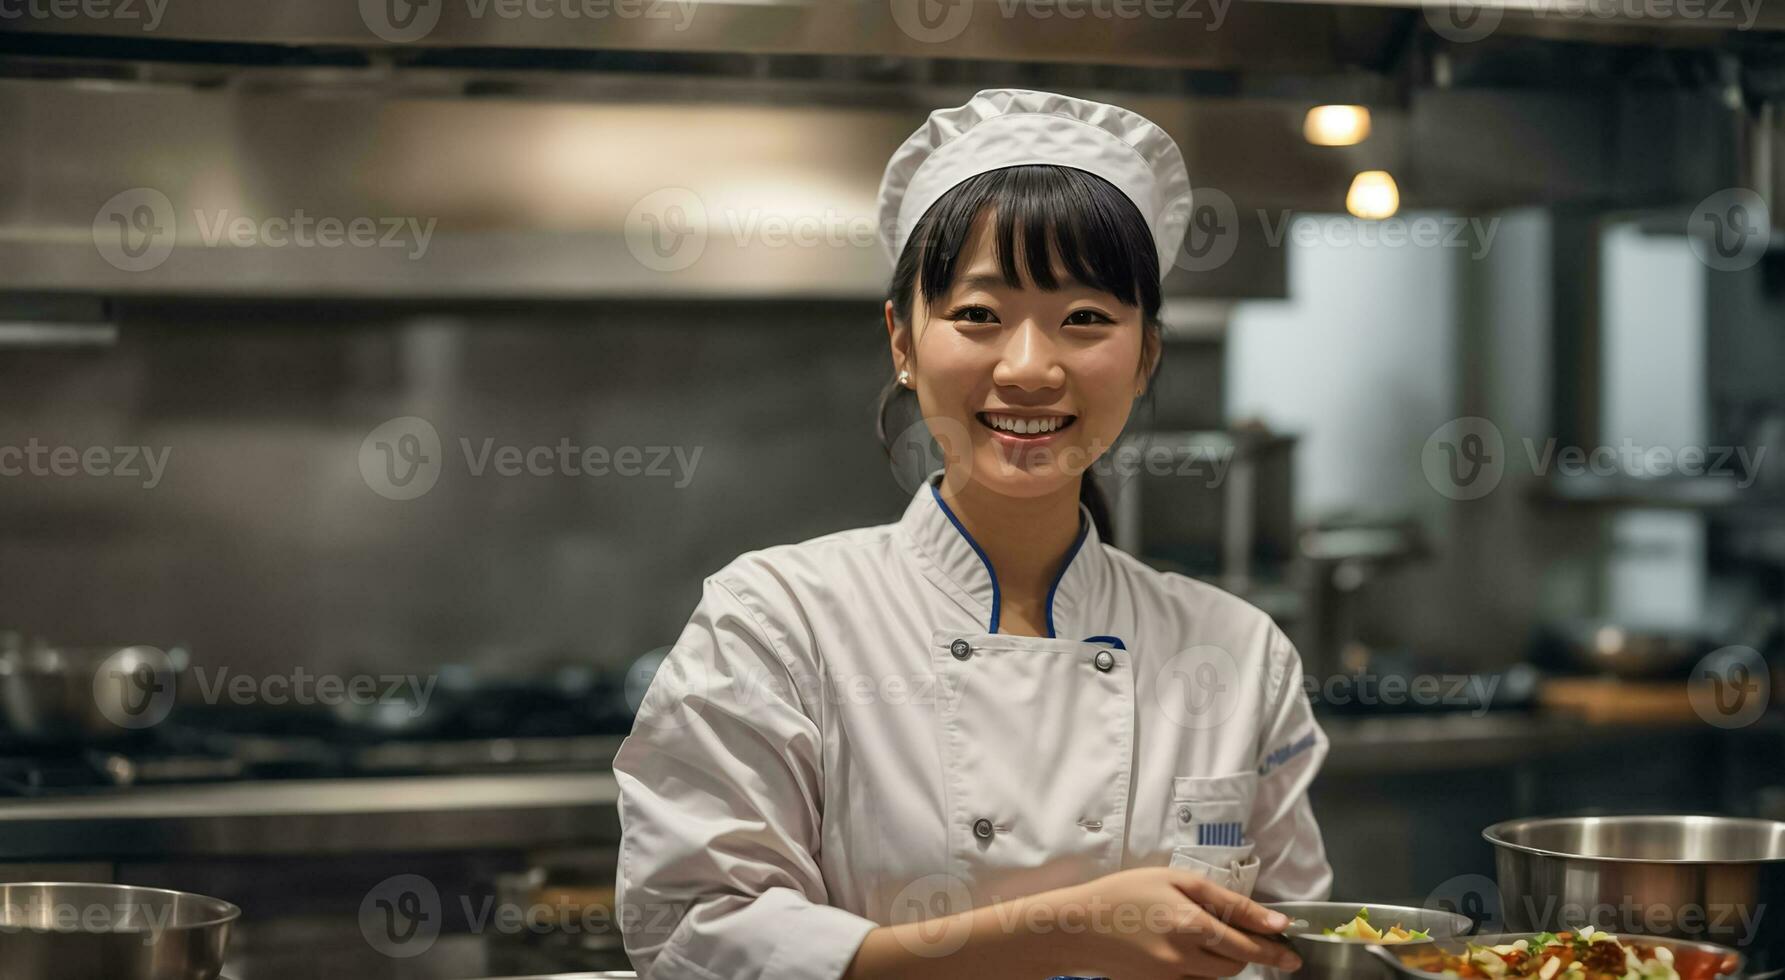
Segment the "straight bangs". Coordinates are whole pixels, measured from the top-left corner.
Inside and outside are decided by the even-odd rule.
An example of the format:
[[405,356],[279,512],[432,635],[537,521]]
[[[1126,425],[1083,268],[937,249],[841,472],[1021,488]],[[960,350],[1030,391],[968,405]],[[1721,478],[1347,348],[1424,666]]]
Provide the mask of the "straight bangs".
[[950,189],[921,219],[907,248],[917,248],[917,284],[928,306],[934,307],[954,284],[963,252],[987,209],[996,217],[993,246],[1004,282],[1012,289],[1026,288],[1023,279],[1045,291],[1056,291],[1068,285],[1055,277],[1054,258],[1072,279],[1141,309],[1146,320],[1155,318],[1161,301],[1158,256],[1152,233],[1132,201],[1109,182],[1085,171],[1058,165],[1020,165],[981,173]]

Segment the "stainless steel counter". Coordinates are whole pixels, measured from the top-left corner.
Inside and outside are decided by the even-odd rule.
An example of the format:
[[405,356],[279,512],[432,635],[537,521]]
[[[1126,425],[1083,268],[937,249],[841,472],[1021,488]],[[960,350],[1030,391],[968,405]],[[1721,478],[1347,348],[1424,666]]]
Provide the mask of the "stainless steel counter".
[[324,780],[276,780],[182,786],[143,787],[86,795],[0,802],[0,860],[206,856],[250,857],[551,846],[618,841],[617,785],[610,773],[572,773]]
[[1475,767],[1508,766],[1558,754],[1622,742],[1633,737],[1671,734],[1736,739],[1772,739],[1785,745],[1785,720],[1774,714],[1741,729],[1724,730],[1699,722],[1595,723],[1556,713],[1490,712],[1476,717],[1466,713],[1398,716],[1323,716],[1319,720],[1332,745],[1321,776],[1362,773],[1381,775],[1453,768],[1461,764]]

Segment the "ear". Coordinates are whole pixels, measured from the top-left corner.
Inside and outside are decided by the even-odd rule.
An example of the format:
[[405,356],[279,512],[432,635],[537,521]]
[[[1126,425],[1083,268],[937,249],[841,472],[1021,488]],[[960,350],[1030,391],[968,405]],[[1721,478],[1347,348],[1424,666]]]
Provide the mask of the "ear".
[[1162,346],[1161,331],[1143,327],[1143,342],[1139,365],[1137,369],[1137,389],[1136,398],[1142,397],[1158,367],[1162,356]]
[[911,370],[912,366],[911,330],[909,326],[900,324],[895,316],[893,302],[889,300],[884,303],[884,316],[888,333],[889,345],[895,374],[900,371]]

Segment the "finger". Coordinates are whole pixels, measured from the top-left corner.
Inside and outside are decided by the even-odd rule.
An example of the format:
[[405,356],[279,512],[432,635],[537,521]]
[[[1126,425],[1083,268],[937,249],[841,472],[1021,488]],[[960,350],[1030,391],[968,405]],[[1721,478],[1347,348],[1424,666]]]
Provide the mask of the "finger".
[[1180,947],[1184,952],[1199,950],[1239,961],[1289,968],[1296,962],[1294,954],[1277,942],[1253,935],[1222,922],[1213,912],[1193,903],[1187,907],[1180,919],[1180,931],[1184,941]]
[[1180,968],[1186,978],[1234,977],[1246,968],[1246,963],[1203,950],[1195,950],[1184,955]]
[[1289,927],[1290,918],[1282,913],[1268,909],[1247,897],[1215,884],[1207,878],[1187,869],[1173,869],[1178,873],[1174,878],[1174,884],[1188,896],[1220,918],[1222,922],[1256,933],[1277,933]]

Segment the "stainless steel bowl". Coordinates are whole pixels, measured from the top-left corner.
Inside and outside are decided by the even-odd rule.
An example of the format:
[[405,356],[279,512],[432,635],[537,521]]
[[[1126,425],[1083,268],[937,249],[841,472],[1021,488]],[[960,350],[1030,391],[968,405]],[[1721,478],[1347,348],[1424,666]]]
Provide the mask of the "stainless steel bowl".
[[[1389,978],[1390,971],[1367,952],[1370,944],[1321,935],[1322,930],[1337,927],[1352,920],[1360,908],[1368,908],[1371,924],[1383,929],[1398,924],[1410,930],[1424,929],[1435,939],[1467,934],[1474,924],[1467,916],[1437,910],[1371,903],[1313,902],[1268,903],[1265,907],[1280,911],[1294,919],[1304,919],[1309,923],[1307,932],[1294,932],[1290,943],[1303,961],[1302,969],[1292,972],[1266,969],[1267,975],[1322,980]],[[1430,943],[1432,939],[1405,944],[1395,944],[1395,948]]]
[[1785,976],[1785,929],[1778,918],[1785,909],[1785,822],[1710,816],[1623,816],[1515,820],[1493,825],[1482,833],[1495,846],[1497,879],[1502,915],[1509,930],[1557,930],[1589,924],[1606,930],[1720,944],[1743,951],[1752,979]]
[[[1722,945],[1620,933],[1615,935],[1620,942],[1648,947],[1664,945],[1673,950],[1676,966],[1682,975],[1690,976],[1700,963],[1708,960],[1716,964],[1714,977],[1735,980],[1744,976],[1744,958],[1738,951]],[[1369,954],[1382,962],[1391,975],[1429,980],[1454,980],[1453,976],[1417,968],[1403,961],[1402,956],[1412,951],[1399,946],[1370,945],[1368,949]],[[1486,945],[1506,945],[1521,939],[1532,940],[1536,932],[1520,932],[1441,940],[1422,946],[1419,953],[1434,950],[1461,954],[1467,944]]]
[[0,883],[0,980],[62,980],[73,977],[113,980],[216,980],[222,968],[229,931],[241,910],[226,901],[178,891],[110,884],[76,883]]

